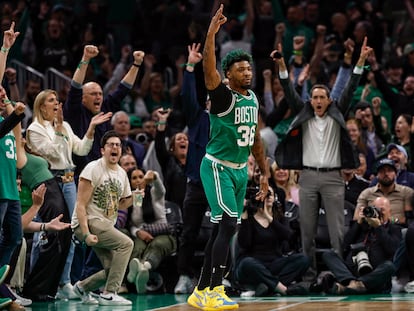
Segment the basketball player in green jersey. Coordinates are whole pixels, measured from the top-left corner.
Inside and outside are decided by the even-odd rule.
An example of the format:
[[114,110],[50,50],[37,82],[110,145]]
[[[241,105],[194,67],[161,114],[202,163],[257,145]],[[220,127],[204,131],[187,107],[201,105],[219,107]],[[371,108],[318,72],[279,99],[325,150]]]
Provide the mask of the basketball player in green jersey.
[[222,83],[221,77],[216,68],[215,49],[215,35],[227,20],[223,13],[222,4],[211,21],[206,38],[203,55],[203,65],[206,87],[209,93],[211,101],[210,116],[210,137],[200,169],[201,178],[211,210],[211,221],[214,225],[213,231],[205,249],[205,256],[200,278],[198,285],[188,299],[188,303],[197,308],[205,310],[222,310],[238,308],[238,304],[226,295],[222,284],[222,280],[228,253],[230,241],[236,230],[236,225],[240,222],[247,183],[247,168],[246,164],[249,154],[253,153],[262,173],[260,181],[260,190],[256,198],[263,201],[266,196],[268,188],[264,150],[257,127],[257,122],[259,105],[256,96],[250,89],[252,78],[252,59],[251,55],[241,50],[235,50],[228,53],[222,60],[222,68],[225,76],[229,81],[228,87]]

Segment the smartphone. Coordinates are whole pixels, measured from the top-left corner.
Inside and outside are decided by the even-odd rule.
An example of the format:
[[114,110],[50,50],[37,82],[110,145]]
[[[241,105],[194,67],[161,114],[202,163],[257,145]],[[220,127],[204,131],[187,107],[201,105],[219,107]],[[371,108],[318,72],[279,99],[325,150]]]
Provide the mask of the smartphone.
[[276,50],[273,54],[273,58],[276,59],[281,59],[282,58],[282,54],[278,51]]

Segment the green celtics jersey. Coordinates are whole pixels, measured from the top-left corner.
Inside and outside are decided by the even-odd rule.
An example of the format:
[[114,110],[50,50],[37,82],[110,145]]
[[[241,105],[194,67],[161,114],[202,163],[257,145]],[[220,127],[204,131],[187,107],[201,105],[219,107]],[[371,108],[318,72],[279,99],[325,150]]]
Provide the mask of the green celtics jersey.
[[232,95],[232,101],[230,106],[226,111],[216,114],[210,113],[210,139],[206,148],[206,152],[220,160],[224,160],[236,163],[245,163],[250,153],[251,148],[254,142],[256,128],[257,126],[259,105],[255,94],[249,89],[247,97],[235,91],[231,91]]
[[[16,179],[17,175],[16,172],[16,151],[15,138],[12,132],[10,132],[6,135],[0,139],[0,161],[1,165],[0,176],[0,199],[15,200],[19,200],[19,196],[17,188]],[[5,119],[0,116],[0,123]]]

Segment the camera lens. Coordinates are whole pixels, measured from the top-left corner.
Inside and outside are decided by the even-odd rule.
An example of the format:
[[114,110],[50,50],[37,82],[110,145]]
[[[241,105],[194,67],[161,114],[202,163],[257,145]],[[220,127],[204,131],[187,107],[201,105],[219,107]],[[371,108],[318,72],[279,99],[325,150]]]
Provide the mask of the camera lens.
[[368,218],[377,218],[379,215],[377,208],[372,206],[368,206],[363,209],[363,215]]
[[148,137],[146,133],[139,133],[138,135],[137,133],[136,140],[136,141],[142,144],[146,144],[148,141]]
[[357,266],[358,272],[361,276],[366,274],[372,272],[373,268],[369,260],[368,254],[364,251],[359,251],[356,256],[352,257],[354,262]]

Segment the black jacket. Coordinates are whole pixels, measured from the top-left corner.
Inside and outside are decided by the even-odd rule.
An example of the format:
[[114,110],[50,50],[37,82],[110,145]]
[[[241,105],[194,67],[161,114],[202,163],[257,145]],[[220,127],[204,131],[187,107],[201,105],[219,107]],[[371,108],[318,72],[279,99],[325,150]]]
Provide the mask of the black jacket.
[[[288,102],[292,110],[292,114],[296,116],[289,128],[286,137],[277,147],[275,153],[275,158],[279,167],[286,169],[303,169],[302,156],[303,156],[302,129],[302,124],[314,117],[314,110],[309,102],[303,102],[292,86],[290,79],[280,79],[282,85]],[[328,115],[332,117],[340,126],[340,143],[341,168],[356,168],[360,165],[358,155],[352,142],[349,137],[344,118],[347,109],[350,104],[353,93],[358,85],[361,75],[353,73],[341,95],[340,99],[331,103],[327,110]]]
[[245,257],[253,257],[259,260],[263,263],[269,264],[276,259],[283,256],[283,244],[289,240],[292,234],[292,232],[289,227],[285,225],[275,218],[268,228],[265,228],[256,221],[253,215],[249,215],[248,219],[242,219],[237,238],[239,248],[239,252],[237,255],[237,261]]
[[351,244],[363,243],[371,263],[374,269],[379,265],[387,261],[392,261],[394,254],[398,247],[402,238],[401,232],[401,228],[399,225],[388,223],[375,228],[369,227],[365,221],[361,224],[354,222],[348,231],[345,235],[343,244],[344,246],[344,258],[347,265],[351,268],[356,268],[352,260],[353,253],[351,250]]

